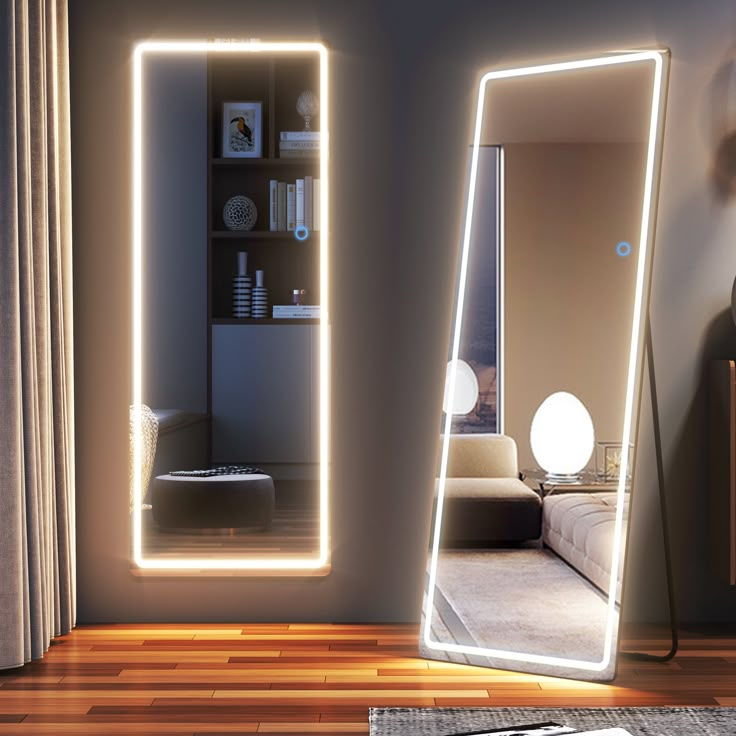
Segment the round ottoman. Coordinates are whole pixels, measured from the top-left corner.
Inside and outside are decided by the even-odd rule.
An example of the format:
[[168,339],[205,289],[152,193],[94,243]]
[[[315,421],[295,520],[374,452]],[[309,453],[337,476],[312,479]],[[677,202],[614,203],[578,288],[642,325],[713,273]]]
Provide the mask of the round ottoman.
[[236,530],[268,529],[272,519],[275,503],[275,493],[273,479],[264,473],[245,474],[204,477],[187,477],[167,474],[155,477],[151,491],[152,513],[154,521],[162,530],[186,533],[213,533]]

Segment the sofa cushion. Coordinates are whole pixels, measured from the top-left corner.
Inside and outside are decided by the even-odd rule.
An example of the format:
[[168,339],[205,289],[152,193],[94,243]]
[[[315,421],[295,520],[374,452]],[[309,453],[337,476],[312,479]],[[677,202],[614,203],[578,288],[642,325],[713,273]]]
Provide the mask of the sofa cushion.
[[[542,530],[544,543],[580,572],[604,592],[609,591],[615,524],[617,496],[616,492],[555,493],[544,498]],[[619,561],[616,599],[620,600],[622,582],[621,577],[623,553]],[[624,503],[624,520],[628,519],[628,493]],[[626,526],[624,523],[622,543],[622,553],[625,548]]]
[[[511,437],[495,434],[452,434],[449,446],[447,477],[473,477],[482,478],[499,477],[518,478],[517,444]],[[440,442],[440,455],[438,459],[438,471],[443,443]]]
[[445,498],[482,498],[490,503],[497,502],[526,503],[530,502],[537,506],[541,507],[541,500],[539,494],[517,478],[463,478],[447,477],[445,483]]

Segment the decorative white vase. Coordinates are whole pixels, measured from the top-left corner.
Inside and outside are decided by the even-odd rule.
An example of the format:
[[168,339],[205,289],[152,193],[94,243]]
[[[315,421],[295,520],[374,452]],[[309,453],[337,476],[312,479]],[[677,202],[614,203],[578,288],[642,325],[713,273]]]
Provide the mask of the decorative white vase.
[[233,314],[234,318],[247,318],[251,317],[252,300],[252,284],[251,277],[247,275],[247,252],[238,252],[238,275],[233,278],[233,292],[232,296]]
[[266,318],[268,315],[268,294],[267,290],[263,284],[264,278],[264,270],[256,270],[256,285],[252,291],[252,318]]

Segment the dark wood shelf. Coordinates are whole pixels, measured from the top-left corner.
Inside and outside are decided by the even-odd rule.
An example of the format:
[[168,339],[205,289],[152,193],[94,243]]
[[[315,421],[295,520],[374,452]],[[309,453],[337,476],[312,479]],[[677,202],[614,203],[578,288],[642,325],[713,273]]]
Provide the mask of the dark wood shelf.
[[[320,232],[311,232],[305,241],[296,240],[293,231],[272,231],[269,226],[271,213],[270,180],[292,184],[299,178],[321,179],[320,151],[309,150],[304,157],[280,157],[280,131],[298,131],[305,123],[296,110],[296,101],[303,90],[320,90],[319,59],[317,53],[275,55],[210,54],[208,61],[207,226],[208,341],[208,409],[216,417],[233,397],[259,405],[254,417],[267,411],[271,388],[267,372],[262,375],[264,392],[254,391],[245,373],[232,372],[225,378],[219,368],[242,358],[244,347],[264,346],[265,354],[283,364],[291,386],[311,391],[311,373],[315,366],[281,359],[292,350],[301,353],[312,343],[321,323],[319,318],[272,318],[271,304],[291,304],[294,289],[304,289],[306,301],[320,299]],[[261,158],[222,157],[223,132],[229,121],[223,119],[223,104],[234,100],[249,100],[262,102]],[[269,306],[265,318],[236,318],[232,316],[233,279],[238,271],[238,251],[247,251],[247,269],[254,284],[257,270],[263,271]],[[223,216],[224,205],[235,195],[245,195],[252,199],[258,214],[254,230],[227,230]],[[292,436],[298,424],[284,428],[283,438],[275,438],[268,453],[281,453],[284,448],[298,445]],[[319,119],[316,115],[311,124],[319,131]],[[245,333],[254,345],[244,346]],[[287,326],[300,326],[305,329],[282,329]],[[305,404],[299,411],[312,412]],[[221,450],[213,446],[213,458]],[[243,420],[240,429],[248,427],[248,422]],[[220,376],[213,384],[213,375]]]
[[236,157],[220,158],[210,158],[209,162],[212,166],[256,167],[272,167],[285,166],[292,167],[306,164],[311,166],[318,164],[320,160],[318,155],[313,157],[297,157],[275,158],[240,158]]
[[212,325],[309,325],[318,325],[320,321],[319,318],[226,318],[212,318]]
[[214,230],[209,235],[214,239],[267,239],[290,240],[302,245],[311,241],[319,237],[319,231],[316,233],[310,233],[309,237],[303,241],[297,240],[294,236],[293,231],[270,231],[258,230],[244,231]]

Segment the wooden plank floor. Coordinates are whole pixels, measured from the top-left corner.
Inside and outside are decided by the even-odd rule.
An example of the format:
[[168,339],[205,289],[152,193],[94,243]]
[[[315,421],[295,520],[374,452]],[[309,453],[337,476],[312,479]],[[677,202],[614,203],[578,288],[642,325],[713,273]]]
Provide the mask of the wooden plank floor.
[[[314,625],[310,624],[218,625],[130,625],[83,626],[56,640],[43,660],[0,674],[0,734],[172,734],[204,736],[261,732],[272,734],[367,734],[369,706],[497,706],[736,705],[736,633],[711,635],[683,631],[681,653],[668,664],[622,661],[618,678],[613,684],[595,684],[422,660],[417,655],[418,627],[403,625]],[[626,647],[661,653],[668,648],[667,638],[656,631],[641,630],[624,641]]]

